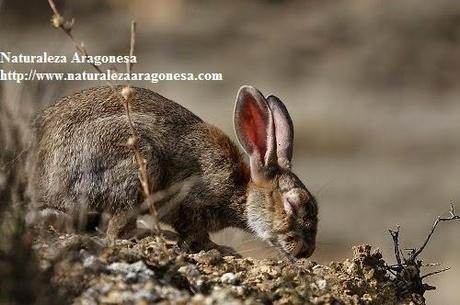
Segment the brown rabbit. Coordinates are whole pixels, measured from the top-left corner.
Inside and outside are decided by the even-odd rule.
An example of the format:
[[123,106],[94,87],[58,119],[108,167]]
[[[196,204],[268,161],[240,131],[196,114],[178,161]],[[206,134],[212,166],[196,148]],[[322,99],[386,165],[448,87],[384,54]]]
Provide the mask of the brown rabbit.
[[[309,257],[315,249],[318,210],[316,201],[296,175],[291,172],[291,161],[293,149],[293,123],[284,105],[276,96],[265,97],[253,87],[243,86],[238,92],[234,116],[234,125],[239,142],[250,159],[248,166],[236,146],[222,131],[207,123],[180,105],[146,89],[135,87],[135,98],[131,105],[133,119],[140,138],[140,149],[148,164],[152,193],[164,190],[191,177],[198,177],[188,193],[162,217],[161,221],[171,225],[178,232],[182,243],[194,251],[220,247],[209,240],[209,233],[228,227],[236,227],[253,233],[277,247],[286,255],[297,257]],[[118,98],[108,86],[88,89],[64,98],[41,113],[35,121],[35,136],[31,157],[30,187],[33,201],[42,209],[68,215],[79,210],[98,213],[107,212],[111,215],[106,234],[113,238],[120,238],[135,226],[135,220],[127,215],[142,202],[137,170],[130,148],[125,145],[129,132],[125,112]]]

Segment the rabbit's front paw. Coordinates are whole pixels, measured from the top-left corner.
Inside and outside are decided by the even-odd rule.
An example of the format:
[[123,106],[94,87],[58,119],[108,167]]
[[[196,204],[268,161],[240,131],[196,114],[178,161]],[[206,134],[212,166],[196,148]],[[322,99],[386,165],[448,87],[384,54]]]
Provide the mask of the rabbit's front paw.
[[232,247],[220,245],[214,244],[215,245],[214,248],[218,250],[221,254],[223,256],[232,256],[237,258],[241,258],[242,256],[234,249]]
[[182,251],[190,253],[197,253],[203,250],[208,251],[214,249],[218,250],[222,256],[227,256],[242,257],[237,251],[230,247],[217,244],[208,239],[206,240],[199,240],[201,241],[186,239],[181,239],[178,244]]

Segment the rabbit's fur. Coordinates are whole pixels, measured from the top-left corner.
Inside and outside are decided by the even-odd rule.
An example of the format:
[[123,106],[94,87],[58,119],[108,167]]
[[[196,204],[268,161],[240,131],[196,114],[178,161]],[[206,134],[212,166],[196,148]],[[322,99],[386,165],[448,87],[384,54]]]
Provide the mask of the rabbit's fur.
[[[235,227],[250,231],[278,247],[285,254],[297,256],[310,256],[314,250],[317,222],[317,203],[302,183],[290,170],[293,134],[292,122],[283,104],[274,96],[266,98],[254,88],[246,86],[239,91],[235,113],[235,126],[238,138],[250,159],[248,166],[237,147],[222,131],[207,123],[180,105],[146,89],[133,87],[135,96],[131,104],[132,117],[139,137],[140,152],[147,161],[152,193],[167,189],[192,177],[196,178],[187,193],[161,217],[161,221],[170,224],[180,236],[182,244],[194,251],[218,247],[209,240],[209,233],[228,227]],[[130,134],[125,111],[119,99],[109,86],[88,89],[64,98],[41,113],[34,122],[34,141],[30,159],[31,171],[30,188],[33,201],[40,209],[56,211],[69,215],[80,210],[96,213],[108,212],[111,216],[107,230],[108,235],[113,238],[122,237],[135,227],[135,221],[127,215],[143,201],[135,160],[132,152],[126,143]]]

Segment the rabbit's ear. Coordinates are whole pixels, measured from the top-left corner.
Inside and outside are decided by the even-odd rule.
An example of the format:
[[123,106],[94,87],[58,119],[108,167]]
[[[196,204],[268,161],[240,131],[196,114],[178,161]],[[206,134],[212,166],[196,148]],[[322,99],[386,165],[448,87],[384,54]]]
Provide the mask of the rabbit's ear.
[[242,86],[239,91],[237,97],[234,115],[234,125],[236,134],[239,142],[250,158],[251,164],[251,172],[252,178],[256,180],[263,177],[264,169],[271,165],[276,164],[276,154],[275,135],[273,117],[269,106],[266,100],[258,90],[250,86]]
[[293,146],[294,132],[293,123],[291,118],[285,106],[281,100],[275,96],[271,95],[267,97],[268,103],[272,113],[275,128],[276,144],[277,157],[278,161],[278,165],[282,168],[287,169],[291,169],[291,164],[293,152]]

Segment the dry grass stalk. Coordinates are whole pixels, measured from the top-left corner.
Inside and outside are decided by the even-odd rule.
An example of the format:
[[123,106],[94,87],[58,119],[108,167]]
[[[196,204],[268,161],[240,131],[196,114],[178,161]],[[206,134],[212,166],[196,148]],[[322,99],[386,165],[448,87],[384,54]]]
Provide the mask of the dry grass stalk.
[[[142,192],[151,214],[153,218],[153,230],[164,246],[164,239],[162,235],[157,211],[154,203],[149,181],[149,177],[147,169],[147,162],[140,152],[139,143],[139,137],[135,127],[135,124],[132,118],[131,104],[135,99],[135,90],[129,84],[123,87],[119,92],[112,83],[107,80],[107,84],[119,98],[124,108],[130,133],[129,137],[127,141],[127,145],[133,152],[138,169],[138,174],[141,185]],[[53,26],[62,30],[70,39],[73,43],[76,50],[83,56],[88,56],[88,53],[83,43],[78,43],[72,33],[72,29],[75,23],[75,18],[70,21],[66,20],[58,10],[53,0],[48,0],[50,6],[54,14],[51,20]],[[132,20],[131,27],[130,56],[134,56],[135,45],[136,23]],[[127,72],[131,73],[133,66],[133,62],[127,62]],[[89,64],[99,73],[103,73],[99,66],[93,64]]]

